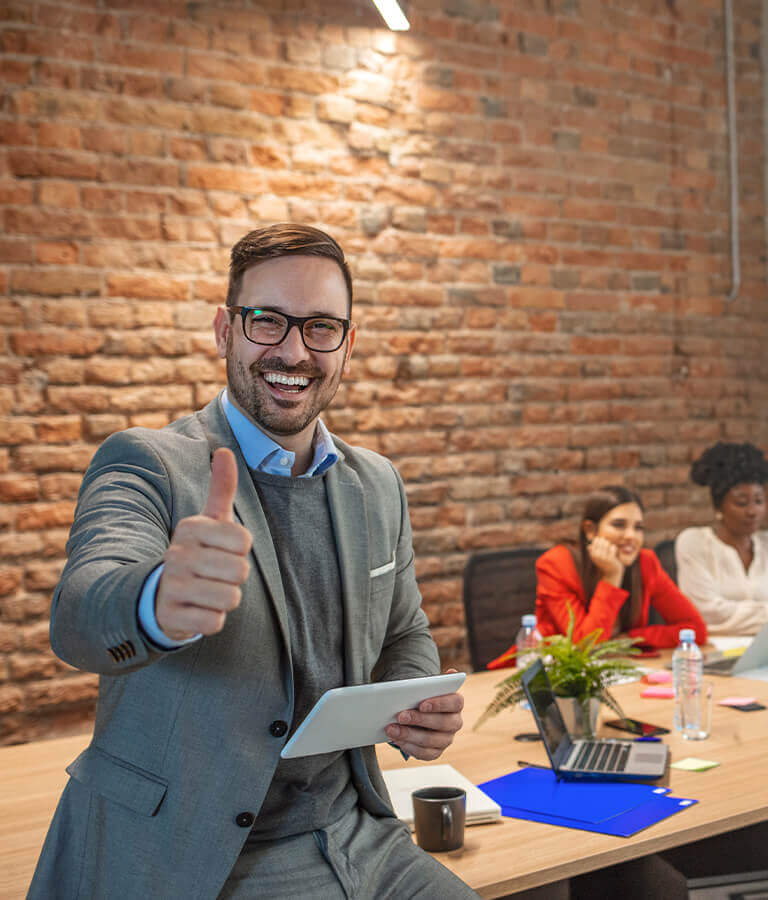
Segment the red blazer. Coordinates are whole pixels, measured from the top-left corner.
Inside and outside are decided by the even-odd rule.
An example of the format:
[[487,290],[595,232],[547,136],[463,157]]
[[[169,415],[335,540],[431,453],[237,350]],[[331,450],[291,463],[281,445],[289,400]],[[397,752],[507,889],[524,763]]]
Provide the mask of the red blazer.
[[[537,624],[542,636],[566,633],[569,620],[568,607],[572,607],[575,619],[573,637],[578,640],[600,627],[604,630],[599,640],[607,640],[611,636],[616,618],[628,595],[627,591],[599,580],[587,611],[582,584],[572,554],[566,546],[558,545],[542,555],[537,562],[537,591],[536,604]],[[664,570],[652,550],[641,549],[639,556],[642,579],[642,605],[639,621],[628,632],[628,636],[641,638],[644,643],[656,648],[670,648],[677,645],[680,628],[691,628],[695,631],[697,644],[705,644],[707,637],[706,625],[693,603],[681,592]],[[659,612],[667,624],[649,625],[648,620],[651,605]]]

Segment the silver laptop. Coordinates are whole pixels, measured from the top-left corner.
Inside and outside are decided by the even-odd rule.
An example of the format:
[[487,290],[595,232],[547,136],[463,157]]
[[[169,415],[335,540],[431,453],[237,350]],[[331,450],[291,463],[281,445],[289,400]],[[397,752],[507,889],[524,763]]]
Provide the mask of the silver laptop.
[[722,656],[718,653],[712,654],[705,654],[703,669],[706,674],[711,674],[742,677],[768,681],[768,623],[754,636],[752,641],[739,656]]
[[541,660],[537,660],[521,675],[521,682],[529,702],[554,772],[560,778],[568,780],[582,779],[612,781],[623,780],[632,781],[658,779],[664,774],[669,754],[669,748],[661,743],[649,743],[618,739],[572,739],[568,732],[554,696],[550,682]]

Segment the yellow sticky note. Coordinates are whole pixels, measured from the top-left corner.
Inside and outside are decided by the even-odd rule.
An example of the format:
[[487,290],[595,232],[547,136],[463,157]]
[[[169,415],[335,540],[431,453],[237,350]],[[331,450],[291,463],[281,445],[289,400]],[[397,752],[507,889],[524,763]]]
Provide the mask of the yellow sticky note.
[[670,764],[669,767],[689,771],[704,771],[719,766],[719,762],[692,757],[688,757]]

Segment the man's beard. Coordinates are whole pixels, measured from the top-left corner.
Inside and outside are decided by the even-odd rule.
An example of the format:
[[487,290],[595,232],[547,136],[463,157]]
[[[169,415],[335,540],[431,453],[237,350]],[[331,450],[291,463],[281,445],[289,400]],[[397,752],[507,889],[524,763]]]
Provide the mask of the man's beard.
[[[238,406],[264,430],[275,435],[289,435],[298,434],[309,426],[331,402],[337,391],[343,372],[343,367],[328,377],[307,364],[291,367],[287,366],[279,357],[256,360],[247,370],[240,360],[233,357],[229,347],[227,365],[228,389]],[[306,405],[301,392],[297,393],[295,401],[288,399],[283,400],[273,397],[261,374],[268,371],[279,372],[290,375],[304,375],[312,379],[305,390],[313,392],[313,401]],[[297,408],[301,403],[302,409]]]

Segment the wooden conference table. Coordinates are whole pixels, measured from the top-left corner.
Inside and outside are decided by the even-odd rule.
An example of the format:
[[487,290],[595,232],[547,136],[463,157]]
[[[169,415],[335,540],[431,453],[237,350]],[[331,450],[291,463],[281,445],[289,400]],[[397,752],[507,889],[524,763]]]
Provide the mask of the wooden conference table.
[[[669,770],[669,784],[673,795],[698,799],[699,803],[626,839],[515,819],[467,828],[463,849],[435,856],[485,898],[496,898],[733,830],[768,819],[768,780],[765,775],[768,710],[748,713],[717,706],[717,700],[733,694],[754,696],[768,706],[768,682],[713,677],[714,701],[711,737],[703,742],[687,742],[673,733],[664,738],[670,746],[672,762],[691,755],[720,762],[720,766],[702,773]],[[0,895],[6,900],[23,898],[59,795],[66,781],[65,766],[88,744],[89,734],[0,748]],[[486,672],[469,675],[463,689],[466,701],[464,728],[440,761],[450,763],[476,784],[515,770],[519,759],[543,764],[547,761],[542,744],[514,741],[514,734],[536,730],[530,712],[517,709],[499,714],[473,733],[471,727],[491,697],[503,673]],[[616,687],[614,691],[627,715],[671,727],[673,701],[641,698],[639,682]],[[383,744],[378,754],[383,768],[396,768],[405,764],[397,752]],[[411,759],[408,767],[426,764]]]

